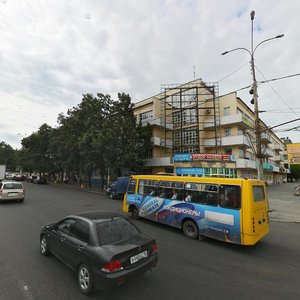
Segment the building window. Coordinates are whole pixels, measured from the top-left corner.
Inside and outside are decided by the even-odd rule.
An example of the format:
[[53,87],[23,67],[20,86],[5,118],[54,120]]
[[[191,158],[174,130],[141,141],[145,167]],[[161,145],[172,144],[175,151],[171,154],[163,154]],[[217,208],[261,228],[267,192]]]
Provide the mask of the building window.
[[142,123],[146,122],[153,118],[153,111],[149,111],[147,112],[142,113],[138,116],[140,117],[139,121]]
[[238,129],[238,135],[244,135],[244,131],[240,129]]
[[197,123],[197,112],[195,108],[189,108],[191,109],[187,109],[180,111],[174,112],[173,115],[173,127],[175,128],[181,126],[189,125]]
[[244,150],[243,149],[239,149],[238,151],[239,155],[239,158],[245,158]]
[[197,145],[198,147],[198,136],[197,131],[198,133],[197,127],[189,127],[191,128],[181,130],[173,131],[173,140],[174,146],[191,146],[191,145],[195,146]]
[[178,111],[176,112],[174,112],[173,115],[173,127],[175,128],[180,126],[181,124],[180,112]]
[[227,136],[231,136],[231,128],[225,128],[224,131],[224,135]]
[[230,107],[224,107],[224,116],[226,116],[230,115]]

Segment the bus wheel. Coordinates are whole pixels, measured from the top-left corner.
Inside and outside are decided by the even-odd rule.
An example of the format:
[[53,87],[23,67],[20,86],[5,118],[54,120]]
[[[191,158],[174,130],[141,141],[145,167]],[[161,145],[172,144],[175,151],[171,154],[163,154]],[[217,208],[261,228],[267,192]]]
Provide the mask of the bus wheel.
[[138,210],[136,207],[132,207],[130,211],[132,219],[133,218],[134,219],[138,219],[139,215]]
[[192,239],[196,239],[198,236],[198,230],[197,226],[193,221],[189,220],[188,220],[183,223],[183,232],[185,236]]

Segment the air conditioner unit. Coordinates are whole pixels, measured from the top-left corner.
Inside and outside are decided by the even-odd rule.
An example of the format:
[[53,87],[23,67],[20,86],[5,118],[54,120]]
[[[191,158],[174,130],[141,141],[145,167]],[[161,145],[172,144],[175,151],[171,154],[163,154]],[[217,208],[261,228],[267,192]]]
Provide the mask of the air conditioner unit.
[[211,114],[211,109],[206,109],[206,114]]

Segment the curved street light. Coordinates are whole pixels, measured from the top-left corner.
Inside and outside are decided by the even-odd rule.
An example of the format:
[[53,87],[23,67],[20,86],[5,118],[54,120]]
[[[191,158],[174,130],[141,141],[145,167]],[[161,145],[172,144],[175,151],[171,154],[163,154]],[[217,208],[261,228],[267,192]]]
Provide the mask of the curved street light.
[[256,146],[256,157],[258,170],[257,175],[258,179],[263,180],[262,154],[261,149],[261,132],[259,126],[259,117],[258,102],[257,87],[257,83],[255,74],[255,70],[254,57],[255,52],[260,45],[266,42],[276,39],[284,37],[284,33],[271,38],[269,38],[257,44],[255,48],[253,50],[253,27],[255,12],[254,10],[250,12],[251,22],[251,52],[249,49],[241,47],[226,51],[222,53],[221,54],[221,55],[225,55],[231,52],[237,51],[238,50],[242,50],[247,51],[250,56],[251,60],[250,61],[252,73],[253,83],[253,89],[252,87],[253,95],[254,106],[255,124]]

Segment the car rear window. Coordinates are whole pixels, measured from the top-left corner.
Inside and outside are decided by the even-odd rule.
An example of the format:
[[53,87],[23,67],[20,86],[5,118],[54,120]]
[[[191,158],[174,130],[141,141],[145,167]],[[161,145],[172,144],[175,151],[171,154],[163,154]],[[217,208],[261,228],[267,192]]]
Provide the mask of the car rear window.
[[6,189],[20,189],[24,188],[22,186],[22,184],[18,183],[5,183],[3,188]]
[[140,232],[137,227],[124,218],[113,218],[113,219],[100,223],[96,225],[97,234],[101,245],[104,245],[113,243],[130,238],[140,233]]

